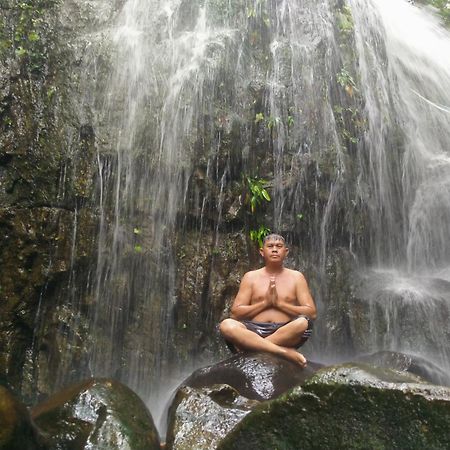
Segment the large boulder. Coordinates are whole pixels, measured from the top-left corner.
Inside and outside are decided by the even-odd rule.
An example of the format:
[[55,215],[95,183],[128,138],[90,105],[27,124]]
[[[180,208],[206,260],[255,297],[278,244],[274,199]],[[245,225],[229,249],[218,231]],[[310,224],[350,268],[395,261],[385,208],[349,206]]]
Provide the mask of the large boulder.
[[303,384],[278,399],[263,403],[246,416],[218,446],[219,450],[275,448],[287,450],[329,448],[368,449],[439,449],[450,448],[450,388],[426,384],[415,376],[388,369],[377,368],[361,364],[344,364],[323,369]]
[[42,450],[46,449],[42,441],[42,437],[38,433],[31,420],[30,415],[25,405],[15,398],[9,390],[0,385],[0,450]]
[[209,387],[218,384],[227,384],[237,390],[239,394],[249,399],[260,400],[268,400],[273,399],[295,386],[301,384],[315,373],[322,366],[313,362],[309,362],[306,368],[301,368],[292,362],[268,353],[242,353],[218,363],[196,371],[184,381],[184,385],[196,388]]
[[216,385],[212,387],[196,388],[182,386],[177,392],[169,410],[169,419],[166,446],[167,450],[209,450],[217,447],[218,442],[224,438],[236,424],[240,422],[254,407],[260,403],[256,400],[250,400],[239,395],[238,391],[227,385]]
[[46,401],[33,409],[32,416],[35,422],[48,439],[52,448],[77,450],[92,449],[151,450],[160,449],[158,434],[148,409],[139,397],[127,387],[116,381],[109,379],[90,379],[77,384],[73,385],[51,397]]

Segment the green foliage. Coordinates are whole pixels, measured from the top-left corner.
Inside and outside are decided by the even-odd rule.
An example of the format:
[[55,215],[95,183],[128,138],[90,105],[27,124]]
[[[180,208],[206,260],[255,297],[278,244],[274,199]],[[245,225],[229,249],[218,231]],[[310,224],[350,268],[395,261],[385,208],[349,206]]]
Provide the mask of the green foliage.
[[345,67],[343,67],[340,72],[336,74],[336,78],[339,85],[341,85],[350,96],[353,96],[354,91],[358,91],[357,87],[356,89],[356,84],[354,80],[348,71]]
[[263,241],[264,237],[270,234],[271,230],[265,226],[264,225],[260,225],[259,229],[254,230],[250,230],[249,235],[251,240],[256,243],[258,244],[259,248],[263,248]]
[[52,2],[24,0],[18,3],[16,8],[17,16],[14,31],[12,38],[12,43],[16,57],[24,61],[24,62],[31,71],[41,71],[46,62],[47,54],[45,44],[43,41],[42,36],[48,32],[48,25],[43,15],[44,8],[52,6]]
[[[255,116],[254,124],[263,123],[270,130],[272,130],[278,126],[282,121],[280,117],[275,116],[271,115],[267,117],[262,113],[257,113]],[[294,124],[294,118],[292,115],[288,115],[286,120],[286,124],[288,128],[292,127]]]
[[337,82],[343,87],[350,86],[355,87],[355,83],[353,79],[347,69],[345,67],[341,69],[341,71],[336,75],[337,79]]
[[340,125],[341,135],[343,139],[354,144],[358,143],[358,138],[351,133],[347,127],[357,131],[361,130],[364,126],[365,122],[361,117],[359,110],[356,108],[345,107],[339,106],[335,106],[333,109],[336,118],[336,122]]
[[352,15],[350,7],[348,5],[344,5],[340,12],[339,11],[338,18],[339,22],[338,23],[339,29],[342,33],[346,34],[350,34],[353,30],[354,28],[354,24]]
[[427,3],[431,3],[430,4],[438,9],[440,14],[444,21],[449,27],[450,25],[450,1],[448,0],[432,0]]
[[257,124],[262,121],[264,121],[265,118],[263,113],[257,113],[255,116],[255,124]]
[[250,192],[250,196],[249,201],[252,214],[254,214],[257,208],[261,203],[265,201],[270,202],[271,198],[267,190],[266,191],[267,181],[257,177],[253,177],[247,176],[246,179],[248,188]]
[[280,123],[280,119],[279,117],[269,116],[268,120],[267,121],[267,127],[270,131],[271,130],[277,125]]

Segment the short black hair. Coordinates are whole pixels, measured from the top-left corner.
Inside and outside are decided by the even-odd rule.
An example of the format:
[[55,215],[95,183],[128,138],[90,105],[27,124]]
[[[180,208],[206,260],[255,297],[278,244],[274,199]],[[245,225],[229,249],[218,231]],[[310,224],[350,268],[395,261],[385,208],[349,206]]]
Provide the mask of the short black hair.
[[272,233],[267,235],[266,235],[263,240],[263,246],[267,241],[271,240],[275,240],[282,241],[284,244],[285,242],[285,241],[284,237],[278,234]]

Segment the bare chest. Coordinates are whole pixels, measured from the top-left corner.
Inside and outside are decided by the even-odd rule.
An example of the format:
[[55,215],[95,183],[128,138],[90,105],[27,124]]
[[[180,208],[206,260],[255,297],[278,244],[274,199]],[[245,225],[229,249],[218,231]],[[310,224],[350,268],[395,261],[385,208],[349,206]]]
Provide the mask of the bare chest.
[[[290,303],[294,304],[297,303],[296,294],[295,284],[292,280],[286,279],[276,279],[276,291],[278,298],[284,302]],[[269,284],[269,279],[261,278],[263,279],[255,281],[252,287],[252,293],[251,304],[260,302],[264,300],[268,292]]]

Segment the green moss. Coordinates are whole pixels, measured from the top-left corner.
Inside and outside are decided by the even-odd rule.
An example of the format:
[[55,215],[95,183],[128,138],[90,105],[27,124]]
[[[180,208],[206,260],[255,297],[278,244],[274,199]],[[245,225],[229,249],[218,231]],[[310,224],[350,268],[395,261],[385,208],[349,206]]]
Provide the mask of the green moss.
[[218,448],[222,450],[236,448],[257,449],[264,448],[293,450],[298,448],[313,449],[327,448],[378,449],[400,448],[417,449],[436,449],[449,448],[450,438],[447,431],[450,426],[450,391],[443,388],[426,385],[408,384],[412,379],[387,370],[353,369],[349,367],[338,369],[325,369],[317,374],[301,388],[296,388],[285,396],[261,406],[243,420]]
[[438,9],[440,15],[446,24],[446,25],[450,26],[450,2],[447,0],[424,0],[424,3],[426,3],[431,5]]

